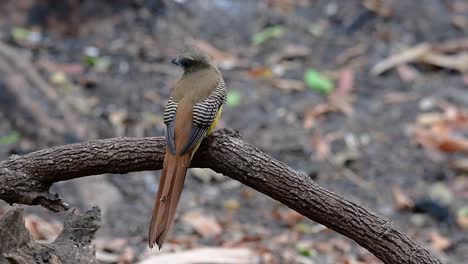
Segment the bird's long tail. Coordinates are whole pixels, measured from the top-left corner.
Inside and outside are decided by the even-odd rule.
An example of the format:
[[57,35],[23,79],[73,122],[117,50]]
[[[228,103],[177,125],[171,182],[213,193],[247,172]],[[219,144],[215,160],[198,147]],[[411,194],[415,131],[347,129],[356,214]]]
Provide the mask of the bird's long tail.
[[186,175],[187,169],[190,163],[191,157],[189,153],[181,156],[172,154],[168,149],[166,151],[163,168],[161,175],[160,183],[153,211],[149,232],[149,245],[151,249],[155,243],[161,248],[165,241],[174,221],[176,209],[180,198]]

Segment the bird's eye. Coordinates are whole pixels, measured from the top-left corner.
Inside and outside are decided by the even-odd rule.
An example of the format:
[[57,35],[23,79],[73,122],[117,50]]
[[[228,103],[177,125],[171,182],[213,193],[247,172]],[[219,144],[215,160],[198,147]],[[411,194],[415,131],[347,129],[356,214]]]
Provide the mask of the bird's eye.
[[193,61],[189,59],[183,58],[179,60],[179,64],[183,67],[186,68],[184,67],[188,67],[193,64]]

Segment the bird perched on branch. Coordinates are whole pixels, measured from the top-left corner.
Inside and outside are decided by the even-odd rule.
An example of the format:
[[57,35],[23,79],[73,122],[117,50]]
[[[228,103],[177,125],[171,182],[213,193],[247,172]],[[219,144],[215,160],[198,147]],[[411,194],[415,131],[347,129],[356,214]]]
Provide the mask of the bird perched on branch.
[[182,67],[184,72],[176,84],[165,110],[164,115],[164,122],[166,126],[166,150],[160,182],[149,231],[149,247],[153,247],[155,242],[161,249],[174,222],[176,210],[183,187],[187,169],[195,153],[206,135],[210,134],[217,124],[222,112],[222,106],[226,99],[226,89],[224,81],[220,72],[207,55],[195,48],[189,47],[184,50],[172,63]]

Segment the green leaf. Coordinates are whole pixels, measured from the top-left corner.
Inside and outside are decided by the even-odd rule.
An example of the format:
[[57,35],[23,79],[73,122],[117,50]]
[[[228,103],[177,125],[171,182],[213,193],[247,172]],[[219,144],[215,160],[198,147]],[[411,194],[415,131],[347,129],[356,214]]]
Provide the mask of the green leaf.
[[97,57],[99,58],[95,61],[94,68],[99,72],[104,72],[108,70],[112,63],[110,58],[108,57],[103,57],[101,58]]
[[112,63],[111,59],[109,57],[89,56],[85,56],[84,58],[84,62],[86,66],[93,67],[96,71],[100,72],[104,72],[108,70]]
[[328,79],[317,71],[313,69],[308,69],[305,74],[304,76],[304,80],[306,84],[310,89],[318,91],[327,94],[334,90],[334,86],[333,82]]
[[0,145],[8,145],[15,144],[20,138],[20,134],[17,132],[13,132],[5,136],[1,137],[0,138]]
[[242,97],[242,93],[236,90],[229,90],[227,94],[227,98],[226,103],[228,106],[236,107],[236,106],[240,105]]
[[92,67],[96,65],[98,63],[99,57],[87,56],[85,56],[84,59],[84,63],[88,66]]
[[316,255],[316,253],[314,249],[308,248],[301,244],[297,244],[296,247],[297,252],[303,256],[308,257],[312,257]]
[[310,225],[306,223],[301,222],[297,224],[296,224],[294,228],[296,232],[298,232],[304,234],[311,234],[315,231],[314,230],[313,226]]
[[324,29],[323,25],[319,24],[321,23],[318,23],[310,25],[309,30],[309,31],[312,35],[316,37],[321,37],[319,36],[323,35]]
[[285,30],[283,26],[271,26],[273,27],[268,27],[261,31],[257,33],[253,36],[252,41],[253,45],[259,45],[269,40],[279,38],[283,35],[284,31]]
[[11,31],[11,36],[16,40],[25,40],[28,36],[30,32],[26,29],[21,27],[13,27]]

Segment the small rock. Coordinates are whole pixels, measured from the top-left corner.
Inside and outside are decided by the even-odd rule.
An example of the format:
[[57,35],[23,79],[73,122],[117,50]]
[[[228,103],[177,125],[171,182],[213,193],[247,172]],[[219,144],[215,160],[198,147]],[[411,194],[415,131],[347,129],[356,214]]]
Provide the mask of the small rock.
[[50,79],[52,83],[58,85],[62,85],[68,82],[67,76],[64,73],[60,72],[55,72],[51,75]]
[[410,221],[414,226],[420,228],[426,226],[427,222],[428,224],[429,219],[426,215],[422,214],[416,214],[411,216]]
[[224,202],[224,208],[228,211],[236,211],[240,206],[240,204],[238,200],[234,199],[229,199]]
[[444,204],[448,205],[452,203],[453,199],[453,195],[451,190],[445,184],[441,183],[436,183],[431,186],[429,192],[432,199],[439,201]]
[[424,98],[420,101],[419,106],[420,110],[425,111],[430,110],[434,108],[436,104],[436,102],[435,98],[429,97],[425,97],[427,98]]
[[336,15],[338,10],[338,5],[335,3],[328,3],[325,9],[325,13],[328,17],[332,17]]
[[99,55],[99,49],[96,47],[92,46],[89,46],[85,47],[84,51],[84,55],[91,57],[98,57]]

